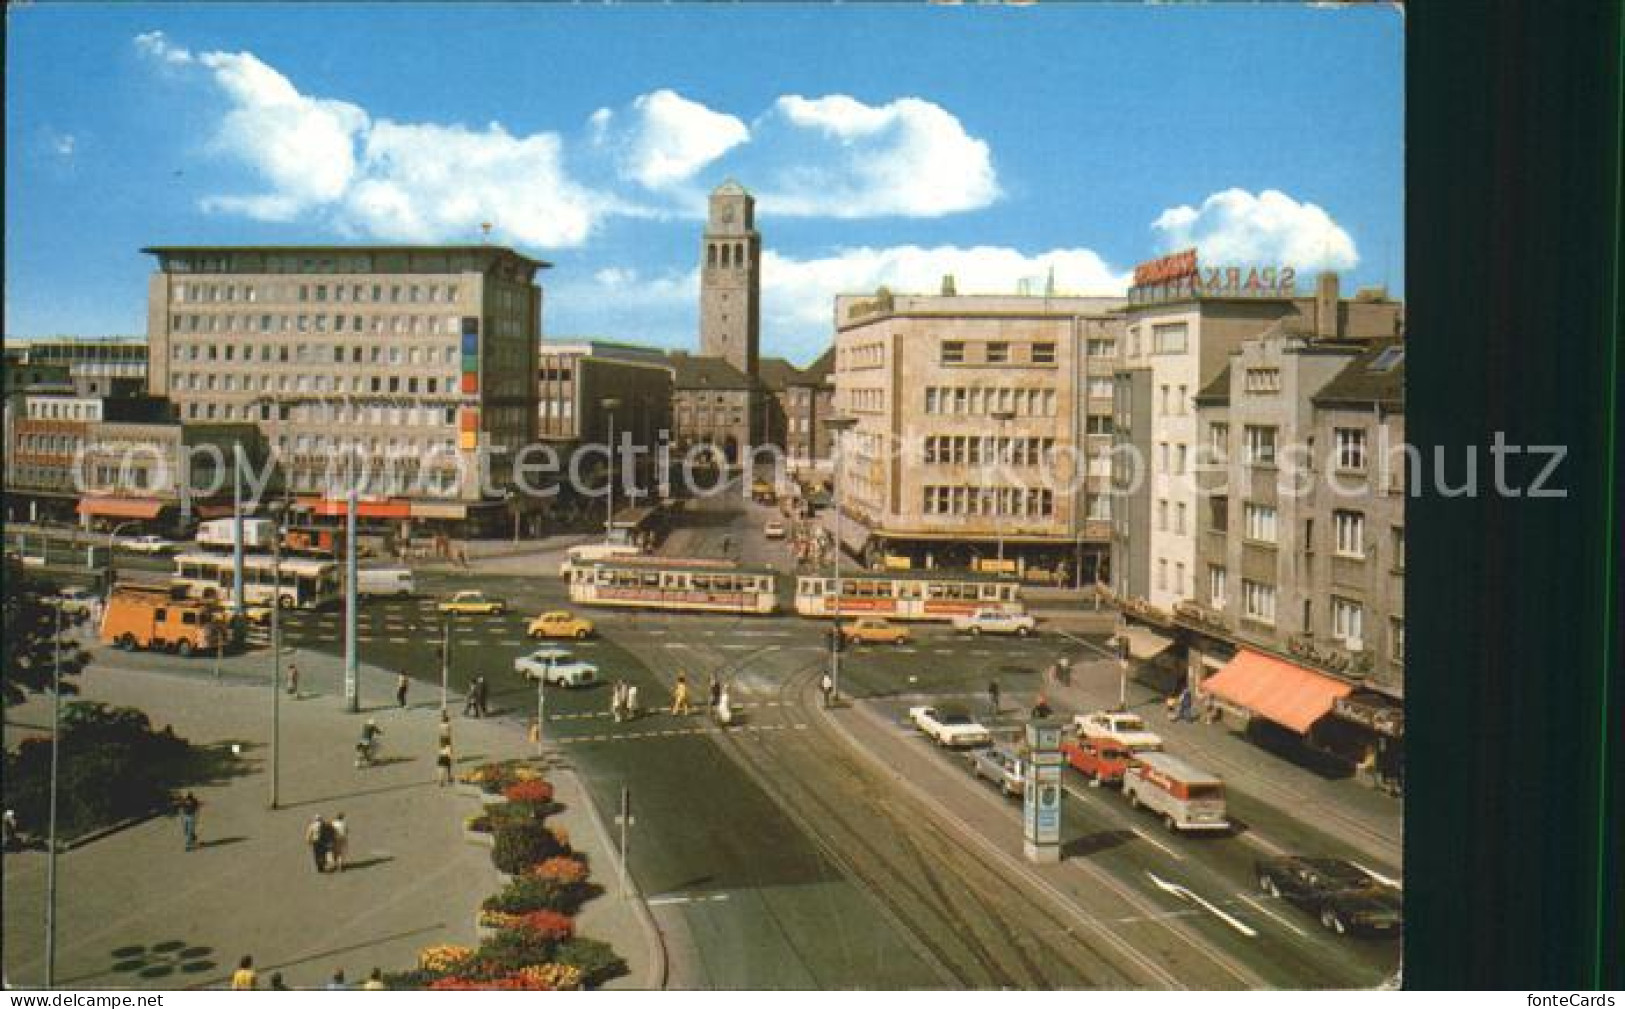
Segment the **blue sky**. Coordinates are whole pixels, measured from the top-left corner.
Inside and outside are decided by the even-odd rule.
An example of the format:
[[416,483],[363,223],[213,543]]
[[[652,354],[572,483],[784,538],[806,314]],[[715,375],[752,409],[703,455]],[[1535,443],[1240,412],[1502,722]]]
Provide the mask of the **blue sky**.
[[145,324],[146,244],[478,241],[480,221],[494,224],[493,237],[549,261],[545,332],[692,346],[703,195],[730,175],[756,193],[765,248],[763,350],[805,363],[827,342],[834,292],[932,289],[951,272],[962,292],[1008,290],[1053,271],[1060,291],[1113,293],[1136,261],[1195,244],[1206,263],[1276,263],[1343,270],[1346,287],[1383,283],[1402,293],[1402,20],[1387,7],[857,6],[162,6],[36,5],[8,10],[7,335],[141,333]]

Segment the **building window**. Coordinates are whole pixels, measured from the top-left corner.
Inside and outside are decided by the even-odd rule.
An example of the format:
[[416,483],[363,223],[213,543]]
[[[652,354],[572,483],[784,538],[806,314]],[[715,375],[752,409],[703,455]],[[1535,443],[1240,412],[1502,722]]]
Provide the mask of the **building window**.
[[1171,353],[1182,353],[1186,351],[1187,341],[1187,326],[1183,323],[1178,324],[1158,325],[1153,327],[1153,340],[1154,352],[1158,354]]
[[1086,353],[1089,358],[1102,358],[1115,356],[1116,340],[1092,338],[1086,341]]
[[1244,381],[1244,390],[1249,393],[1274,393],[1280,391],[1280,368],[1250,368],[1245,370]]
[[1184,535],[1186,531],[1186,525],[1187,505],[1183,502],[1176,503],[1175,520],[1175,534]]
[[1333,626],[1332,631],[1333,638],[1352,651],[1360,651],[1363,647],[1363,608],[1358,602],[1333,596],[1332,601]]
[[1009,362],[1009,344],[1002,342],[991,342],[986,345],[986,362],[990,364],[1003,364]]
[[1277,542],[1277,515],[1275,507],[1247,502],[1244,508],[1244,535],[1249,540],[1272,544]]
[[1261,426],[1247,425],[1244,430],[1245,442],[1244,462],[1249,465],[1273,466],[1275,462],[1276,442],[1276,428],[1272,426]]
[[1392,567],[1394,572],[1403,573],[1405,569],[1405,530],[1403,526],[1392,526],[1390,532],[1390,546],[1392,557]]
[[1093,435],[1110,436],[1113,432],[1113,425],[1112,418],[1108,415],[1091,415],[1086,418],[1086,434]]
[[1213,457],[1217,461],[1225,461],[1228,457],[1228,449],[1229,427],[1228,423],[1211,423],[1209,427],[1208,445]]
[[960,364],[964,362],[965,344],[960,341],[948,341],[941,344],[940,359],[940,364]]
[[1157,561],[1157,571],[1156,588],[1160,591],[1167,591],[1167,562],[1164,558]]
[[1168,503],[1165,499],[1158,502],[1158,508],[1157,512],[1158,518],[1157,526],[1159,531],[1167,531],[1168,527]]
[[1213,496],[1208,499],[1209,511],[1209,530],[1225,535],[1228,531],[1228,498],[1224,496]]
[[1243,579],[1243,615],[1248,619],[1273,626],[1275,622],[1276,598],[1275,586]]
[[1396,664],[1403,665],[1405,658],[1405,629],[1404,620],[1399,617],[1389,617],[1389,651],[1390,659]]
[[1356,428],[1336,428],[1334,433],[1336,464],[1339,469],[1360,471],[1366,468],[1366,433],[1364,429]]
[[1031,361],[1035,364],[1054,364],[1056,360],[1056,344],[1047,343],[1033,343]]
[[1209,606],[1216,610],[1222,610],[1226,604],[1227,576],[1227,569],[1218,565],[1209,565]]
[[1336,553],[1340,556],[1363,559],[1365,555],[1364,540],[1364,516],[1361,512],[1347,511],[1336,511],[1333,516],[1336,535]]

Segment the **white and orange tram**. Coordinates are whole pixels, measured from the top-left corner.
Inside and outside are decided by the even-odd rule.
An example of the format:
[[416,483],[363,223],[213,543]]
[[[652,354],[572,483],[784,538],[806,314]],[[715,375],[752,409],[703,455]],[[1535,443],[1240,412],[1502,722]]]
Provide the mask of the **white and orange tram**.
[[[860,572],[839,578],[839,613],[843,616],[879,616],[894,620],[945,621],[981,610],[1021,613],[1025,611],[1018,582],[997,577],[933,572]],[[836,612],[836,580],[832,575],[812,574],[797,576],[794,603],[796,613],[808,617],[833,617]]]
[[778,576],[772,568],[743,566],[731,562],[693,559],[611,558],[572,564],[568,573],[570,600],[580,605],[675,611],[766,615],[778,611]]

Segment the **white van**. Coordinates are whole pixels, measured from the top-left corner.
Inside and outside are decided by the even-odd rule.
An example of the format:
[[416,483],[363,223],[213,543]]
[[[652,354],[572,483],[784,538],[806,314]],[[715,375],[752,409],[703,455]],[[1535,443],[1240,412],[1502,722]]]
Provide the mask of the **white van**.
[[559,573],[561,578],[568,578],[573,565],[603,560],[633,558],[642,556],[642,551],[635,546],[628,544],[595,543],[575,546],[566,550],[566,559],[560,566]]
[[1227,831],[1232,827],[1227,818],[1224,783],[1216,775],[1198,769],[1167,753],[1142,751],[1134,754],[1130,764],[1123,773],[1122,792],[1133,808],[1144,806],[1161,816],[1170,831]]
[[406,597],[415,594],[415,584],[411,570],[404,568],[376,568],[358,570],[357,593],[361,597],[390,596]]

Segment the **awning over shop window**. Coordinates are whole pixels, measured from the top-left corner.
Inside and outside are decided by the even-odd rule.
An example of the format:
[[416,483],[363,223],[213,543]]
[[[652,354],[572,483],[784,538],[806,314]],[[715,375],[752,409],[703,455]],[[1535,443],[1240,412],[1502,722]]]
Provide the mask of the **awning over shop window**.
[[87,497],[80,500],[77,508],[78,514],[86,516],[133,519],[156,519],[165,507],[165,502],[150,499],[107,497]]
[[1249,710],[1269,720],[1305,735],[1314,723],[1331,711],[1335,702],[1351,693],[1353,688],[1349,685],[1284,660],[1244,649],[1228,665],[1205,681],[1203,689],[1230,703]]
[[462,504],[430,502],[412,502],[410,506],[410,517],[424,519],[449,519],[460,520],[467,518],[467,507]]
[[[359,518],[401,519],[412,517],[410,502],[402,500],[358,500],[356,513]],[[302,505],[308,502],[313,515],[331,517],[343,517],[347,515],[347,500],[340,498],[311,498],[301,500]]]
[[1172,646],[1173,640],[1146,628],[1134,625],[1125,625],[1118,628],[1118,637],[1127,641],[1130,656],[1139,660],[1152,660]]
[[207,503],[194,506],[195,513],[202,519],[213,519],[231,516],[234,512],[233,504],[228,503]]
[[1368,692],[1362,692],[1336,699],[1332,710],[1340,718],[1388,737],[1398,739],[1404,736],[1404,708],[1386,697]]

